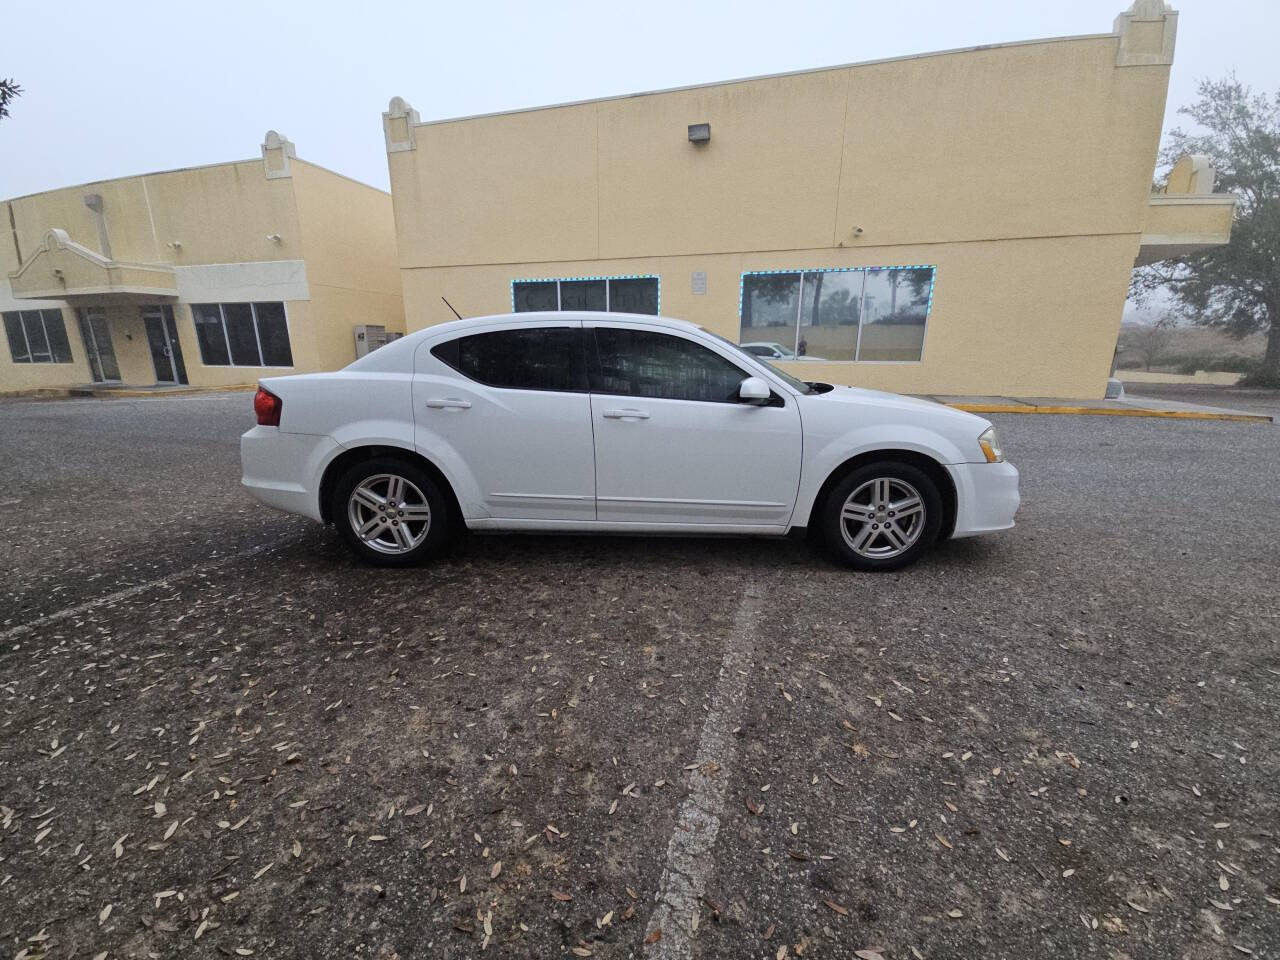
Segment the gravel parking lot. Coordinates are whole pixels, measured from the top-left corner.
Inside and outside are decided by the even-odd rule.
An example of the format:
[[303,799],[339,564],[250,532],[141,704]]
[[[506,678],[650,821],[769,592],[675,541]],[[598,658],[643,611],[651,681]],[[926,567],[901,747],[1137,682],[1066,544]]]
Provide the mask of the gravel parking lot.
[[390,572],[357,567],[331,530],[261,508],[240,492],[237,439],[251,418],[247,393],[210,398],[0,403],[0,954],[25,957],[770,957],[1280,957],[1280,757],[1274,743],[1280,720],[1280,428],[1261,424],[1054,416],[993,416],[1024,481],[1019,527],[1004,536],[946,544],[919,566],[895,575],[858,575],[835,566],[801,540],[471,537],[433,567]]

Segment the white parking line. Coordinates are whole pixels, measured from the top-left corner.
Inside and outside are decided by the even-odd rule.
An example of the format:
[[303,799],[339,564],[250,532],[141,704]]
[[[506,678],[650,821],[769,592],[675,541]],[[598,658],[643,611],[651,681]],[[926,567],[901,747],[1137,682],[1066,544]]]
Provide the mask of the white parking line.
[[0,642],[5,642],[33,631],[43,626],[78,616],[99,607],[128,599],[152,589],[202,573],[217,569],[235,560],[254,556],[265,551],[287,545],[302,535],[279,539],[269,544],[262,544],[192,567],[57,611],[0,632]]
[[690,773],[690,792],[680,811],[669,843],[658,901],[646,928],[646,941],[660,931],[657,939],[646,947],[646,956],[666,960],[683,960],[692,956],[698,902],[715,867],[711,855],[718,832],[735,751],[733,731],[738,726],[752,665],[760,600],[749,585],[736,612],[733,630],[724,653],[711,708],[704,723],[695,758],[697,765]]

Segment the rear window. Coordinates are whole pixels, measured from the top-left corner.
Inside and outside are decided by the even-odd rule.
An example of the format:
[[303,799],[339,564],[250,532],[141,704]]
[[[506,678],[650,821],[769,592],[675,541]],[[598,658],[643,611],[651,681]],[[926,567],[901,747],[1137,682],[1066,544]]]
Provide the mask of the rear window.
[[432,347],[432,354],[467,378],[489,386],[512,389],[570,392],[586,392],[587,384],[583,332],[580,327],[535,327],[481,333],[460,337]]

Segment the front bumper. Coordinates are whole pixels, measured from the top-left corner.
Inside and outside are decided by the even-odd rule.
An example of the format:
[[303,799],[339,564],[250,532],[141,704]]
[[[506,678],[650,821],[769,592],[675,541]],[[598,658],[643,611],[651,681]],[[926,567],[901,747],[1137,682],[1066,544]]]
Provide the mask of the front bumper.
[[973,464],[951,464],[947,468],[955,485],[957,496],[957,514],[952,538],[962,538],[1011,528],[1020,503],[1018,471],[1010,462]]
[[308,434],[285,433],[274,427],[256,426],[241,436],[242,484],[251,496],[270,507],[321,521],[319,489],[324,469],[340,446],[331,437]]

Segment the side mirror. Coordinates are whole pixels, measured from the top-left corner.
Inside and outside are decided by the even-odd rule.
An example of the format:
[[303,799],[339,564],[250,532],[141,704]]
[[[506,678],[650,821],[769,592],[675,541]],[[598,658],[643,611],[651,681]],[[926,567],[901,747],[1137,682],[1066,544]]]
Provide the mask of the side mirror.
[[763,379],[756,377],[748,377],[742,381],[739,391],[739,398],[741,402],[757,405],[766,405],[770,400],[772,395],[769,386]]

